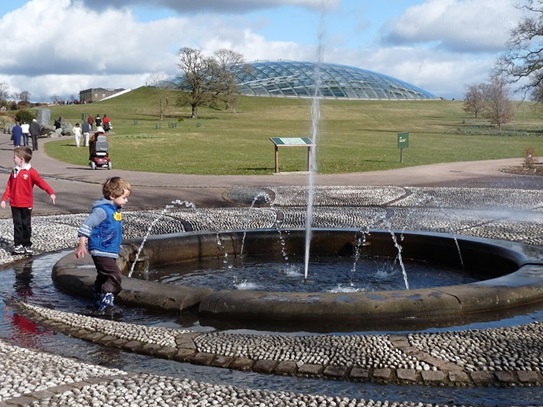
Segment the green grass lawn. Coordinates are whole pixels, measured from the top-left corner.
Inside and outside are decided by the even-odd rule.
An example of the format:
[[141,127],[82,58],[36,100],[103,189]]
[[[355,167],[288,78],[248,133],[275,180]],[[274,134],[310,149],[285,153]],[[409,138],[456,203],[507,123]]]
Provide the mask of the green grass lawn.
[[[189,119],[190,109],[172,106],[163,121],[158,120],[157,100],[149,88],[140,88],[132,92],[106,101],[85,105],[51,106],[51,118],[61,116],[70,123],[80,122],[83,114],[107,114],[111,119],[114,127],[110,138],[110,154],[114,168],[132,170],[194,174],[242,174],[253,175],[272,174],[274,170],[274,147],[269,137],[312,137],[311,100],[251,97],[241,97],[235,113],[221,109],[199,108],[199,119]],[[463,101],[362,101],[322,100],[320,104],[320,119],[317,134],[317,165],[319,173],[346,173],[388,169],[444,162],[481,160],[518,157],[520,165],[527,147],[543,154],[543,112],[531,103],[517,103],[514,119],[499,133],[486,120],[473,118],[462,110]],[[72,138],[63,138],[46,144],[45,148],[48,155],[72,164],[84,165],[88,164],[88,151],[83,148],[77,149]],[[281,148],[279,154],[281,172],[306,170],[307,148]],[[409,132],[409,147],[403,150],[403,163],[400,163],[400,151],[397,145],[398,132]],[[175,100],[175,92],[170,99]]]

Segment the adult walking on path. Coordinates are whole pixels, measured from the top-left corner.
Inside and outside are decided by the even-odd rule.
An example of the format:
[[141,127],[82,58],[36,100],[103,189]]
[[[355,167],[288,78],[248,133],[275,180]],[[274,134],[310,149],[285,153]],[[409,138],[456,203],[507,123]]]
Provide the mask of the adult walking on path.
[[85,120],[82,124],[81,128],[82,130],[84,142],[84,146],[87,147],[89,146],[90,133],[92,129],[91,125],[86,121]]
[[17,121],[11,130],[11,138],[13,142],[13,147],[19,147],[22,143],[22,139],[23,135],[22,128],[19,123],[18,121]]
[[27,146],[29,145],[30,127],[30,126],[26,121],[21,125],[22,131],[22,145]]
[[30,129],[29,127],[30,134],[32,141],[32,150],[37,152],[38,148],[38,139],[41,131],[41,127],[35,118],[32,122],[30,125]]

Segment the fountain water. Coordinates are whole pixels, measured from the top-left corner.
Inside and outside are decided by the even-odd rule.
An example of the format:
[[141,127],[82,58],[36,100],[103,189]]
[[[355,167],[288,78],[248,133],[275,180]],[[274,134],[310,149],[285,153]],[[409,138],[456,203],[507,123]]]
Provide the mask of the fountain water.
[[[438,210],[444,211],[443,207],[440,203],[437,198],[434,197],[427,194],[424,194],[422,199],[418,202],[423,205],[432,204],[436,207],[440,209]],[[457,248],[459,259],[461,263],[461,264],[463,268],[463,260],[461,251],[455,236],[454,230],[452,230],[452,228],[450,224],[449,223],[449,228],[451,235],[455,240]]]
[[140,258],[140,255],[143,248],[154,227],[167,213],[169,211],[176,205],[184,206],[194,208],[194,204],[190,203],[191,202],[185,201],[176,200],[171,202],[171,204],[165,206],[161,212],[149,226],[140,245],[139,246],[137,251],[133,262],[129,272],[128,273],[128,277],[131,277],[134,271],[136,265]]
[[324,34],[324,19],[322,16],[319,32],[319,42],[317,60],[315,67],[314,78],[314,90],[311,113],[312,120],[311,127],[311,135],[312,143],[314,147],[310,148],[310,157],[308,181],[308,196],[307,203],[306,226],[305,255],[304,274],[304,278],[307,282],[308,275],[310,252],[310,244],[312,236],[312,226],[313,212],[314,194],[315,176],[317,169],[317,165],[316,154],[318,142],[318,132],[320,117],[320,95],[319,95],[321,84],[320,64],[322,61],[322,38]]

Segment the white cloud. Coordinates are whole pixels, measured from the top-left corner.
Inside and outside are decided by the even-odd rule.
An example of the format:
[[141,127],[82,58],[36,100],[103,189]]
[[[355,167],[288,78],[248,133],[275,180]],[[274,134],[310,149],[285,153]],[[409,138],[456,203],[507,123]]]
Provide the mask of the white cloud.
[[[215,51],[222,48],[233,49],[243,54],[248,61],[259,59],[294,59],[306,56],[305,48],[293,42],[271,42],[253,32],[250,27],[256,23],[239,16],[201,15],[190,18],[173,17],[147,23],[139,23],[128,8],[95,10],[90,10],[81,3],[68,0],[31,0],[23,7],[5,15],[0,20],[0,35],[6,45],[0,55],[0,81],[8,83],[12,93],[19,93],[24,90],[30,91],[32,101],[49,101],[52,95],[64,97],[77,96],[79,90],[91,87],[121,87],[128,88],[142,86],[150,73],[162,71],[174,76],[177,72],[177,51],[184,46],[197,48],[210,55]],[[20,30],[22,20],[29,29]]]
[[[370,62],[374,70],[396,77],[430,91],[438,96],[461,98],[468,84],[486,82],[489,78],[489,73],[492,66],[491,62],[474,58],[470,55],[461,56],[444,52],[437,52],[433,50],[415,49],[411,47],[394,47],[385,49],[373,54]],[[395,61],[392,65],[390,61]]]
[[229,14],[248,12],[256,10],[270,9],[283,6],[290,6],[317,9],[323,7],[334,7],[339,4],[339,0],[230,0],[226,1],[208,0],[156,0],[152,1],[146,0],[116,0],[113,2],[109,0],[84,0],[90,9],[120,8],[140,5],[148,7],[160,7],[174,10],[180,13],[197,12],[231,13]]
[[384,42],[393,44],[436,43],[442,48],[457,52],[496,52],[504,49],[510,30],[518,21],[521,13],[513,6],[514,0],[429,0],[421,4],[408,8],[403,15],[385,27],[390,31],[384,35]]
[[[79,2],[73,3],[68,0],[32,0],[20,9],[3,16],[0,22],[0,36],[6,45],[0,54],[0,70],[6,77],[11,90],[15,93],[29,89],[33,100],[48,100],[52,94],[71,95],[86,87],[127,87],[134,84],[134,79],[151,72],[162,70],[175,72],[175,54],[173,50],[188,28],[186,19],[165,19],[158,22],[137,23],[129,10],[105,10],[100,13],[86,9]],[[69,90],[63,84],[73,84]]]

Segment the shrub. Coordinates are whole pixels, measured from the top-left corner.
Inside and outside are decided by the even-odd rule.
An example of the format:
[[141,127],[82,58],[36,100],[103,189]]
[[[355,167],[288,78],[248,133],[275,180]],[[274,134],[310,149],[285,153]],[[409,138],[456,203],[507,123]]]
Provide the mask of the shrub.
[[35,118],[35,114],[31,111],[26,109],[21,109],[16,113],[15,118],[20,123],[31,123],[34,118]]

